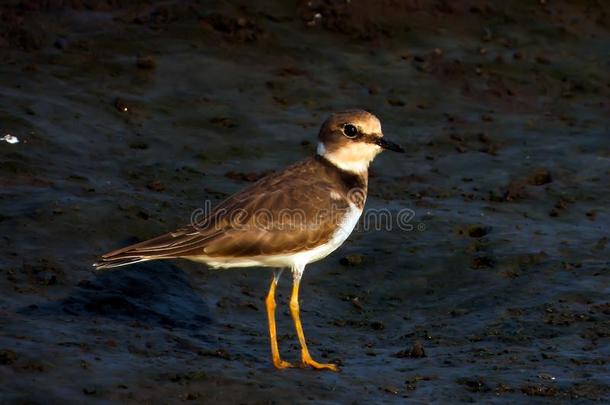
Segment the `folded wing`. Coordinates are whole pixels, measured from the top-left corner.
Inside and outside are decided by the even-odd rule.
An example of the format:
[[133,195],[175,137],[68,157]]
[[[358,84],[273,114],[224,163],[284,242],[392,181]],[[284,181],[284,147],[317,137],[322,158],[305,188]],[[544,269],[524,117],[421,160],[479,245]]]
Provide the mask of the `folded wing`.
[[219,204],[210,214],[197,223],[192,223],[173,232],[105,254],[94,266],[99,269],[120,266],[148,260],[187,257],[185,258],[249,257],[292,253],[304,249],[311,249],[326,243],[331,237],[336,225],[350,208],[346,196],[333,191],[332,184],[323,177],[315,178],[314,161],[307,160],[280,173],[270,175]]

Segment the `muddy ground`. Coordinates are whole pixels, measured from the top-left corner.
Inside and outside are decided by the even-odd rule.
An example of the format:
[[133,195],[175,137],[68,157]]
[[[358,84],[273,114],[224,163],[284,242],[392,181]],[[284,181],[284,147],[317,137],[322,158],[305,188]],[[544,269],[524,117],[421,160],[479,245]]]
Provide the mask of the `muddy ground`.
[[[0,142],[0,403],[148,402],[263,403],[597,402],[610,401],[610,285],[608,229],[610,222],[610,7],[603,1],[430,2],[426,1],[198,2],[170,1],[31,0],[2,2],[0,9],[0,136],[15,135],[19,143]],[[185,261],[147,263],[96,274],[91,266],[97,255],[131,242],[152,237],[188,222],[192,211],[211,200],[214,204],[269,170],[277,169],[313,153],[318,126],[330,112],[348,107],[368,108],[382,119],[386,136],[407,148],[407,155],[382,154],[372,166],[368,208],[413,209],[413,230],[360,231],[328,259],[307,267],[301,294],[303,324],[315,358],[341,364],[340,374],[297,369],[277,371],[270,364],[263,298],[271,275],[267,269],[215,271]],[[285,359],[297,360],[299,353],[286,305],[290,280],[286,275],[280,282],[279,343]]]

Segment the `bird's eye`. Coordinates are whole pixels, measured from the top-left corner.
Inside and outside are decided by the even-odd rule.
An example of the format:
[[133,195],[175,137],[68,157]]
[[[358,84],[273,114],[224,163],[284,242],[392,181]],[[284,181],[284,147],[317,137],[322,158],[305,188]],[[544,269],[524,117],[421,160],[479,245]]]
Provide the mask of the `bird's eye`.
[[358,130],[354,125],[350,124],[346,124],[343,129],[344,135],[349,138],[355,138],[358,134]]

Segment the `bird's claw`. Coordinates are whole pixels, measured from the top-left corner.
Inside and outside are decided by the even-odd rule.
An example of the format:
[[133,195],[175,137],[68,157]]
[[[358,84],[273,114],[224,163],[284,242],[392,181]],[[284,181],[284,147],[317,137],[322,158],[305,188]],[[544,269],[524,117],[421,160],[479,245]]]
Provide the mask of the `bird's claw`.
[[335,372],[338,372],[339,370],[338,366],[336,364],[328,363],[321,363],[317,362],[312,359],[303,359],[302,362],[302,366],[305,367],[309,367],[313,368],[317,370],[327,370]]
[[275,361],[274,359],[273,365],[278,369],[294,368],[296,366],[291,363],[283,360],[279,360]]

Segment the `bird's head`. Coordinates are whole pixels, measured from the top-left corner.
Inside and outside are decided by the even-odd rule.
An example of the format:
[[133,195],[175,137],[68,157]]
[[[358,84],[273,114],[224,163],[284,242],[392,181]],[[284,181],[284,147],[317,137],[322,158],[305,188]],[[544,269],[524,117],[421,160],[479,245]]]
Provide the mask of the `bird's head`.
[[319,141],[316,153],[343,170],[359,173],[367,171],[369,164],[379,153],[385,149],[397,152],[405,152],[400,146],[384,139],[379,119],[375,115],[363,110],[351,110],[332,114],[323,124],[319,133]]

